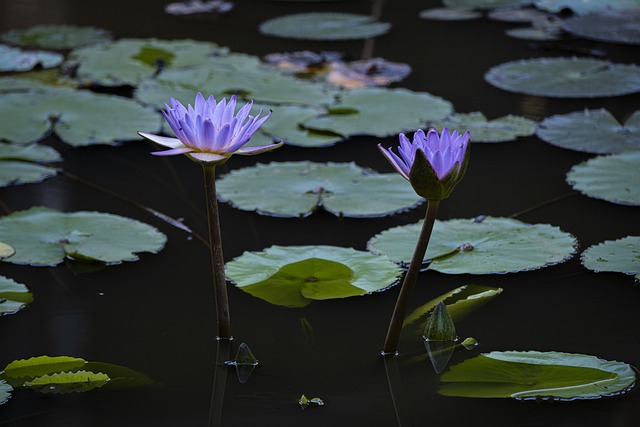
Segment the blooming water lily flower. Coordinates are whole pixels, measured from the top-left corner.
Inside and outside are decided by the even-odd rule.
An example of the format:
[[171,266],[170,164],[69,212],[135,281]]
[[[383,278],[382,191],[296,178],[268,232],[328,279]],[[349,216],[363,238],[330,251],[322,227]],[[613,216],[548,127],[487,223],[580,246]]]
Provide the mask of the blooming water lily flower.
[[152,153],[156,155],[167,156],[185,154],[195,161],[220,164],[225,162],[232,154],[249,155],[257,154],[280,147],[282,143],[251,147],[244,147],[251,137],[270,116],[272,112],[261,118],[262,110],[254,117],[249,114],[254,102],[247,103],[235,114],[236,96],[232,96],[227,103],[226,97],[217,103],[212,95],[206,100],[202,94],[198,93],[193,107],[189,104],[187,108],[173,98],[169,99],[171,106],[165,104],[166,109],[161,111],[177,138],[166,137],[142,132],[137,132],[143,137],[171,149]]
[[398,151],[400,155],[396,155],[391,149],[386,149],[379,145],[380,150],[399,173],[411,183],[417,194],[430,200],[441,200],[449,196],[454,187],[464,176],[469,156],[469,131],[462,135],[455,131],[451,133],[445,127],[440,136],[433,127],[426,134],[420,129],[415,132],[412,143],[403,133],[399,134],[400,144]]

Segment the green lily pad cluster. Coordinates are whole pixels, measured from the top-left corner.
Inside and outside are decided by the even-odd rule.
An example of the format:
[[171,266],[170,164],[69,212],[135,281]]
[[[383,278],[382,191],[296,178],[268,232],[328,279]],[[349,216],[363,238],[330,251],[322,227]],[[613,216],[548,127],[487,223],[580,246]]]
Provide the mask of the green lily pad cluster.
[[65,356],[40,356],[27,359],[16,360],[8,364],[0,375],[0,403],[2,403],[3,391],[3,382],[5,386],[6,399],[13,388],[22,388],[29,389],[46,394],[61,394],[85,392],[95,389],[117,389],[154,386],[154,382],[141,373],[122,366],[99,362],[87,361],[81,358]]

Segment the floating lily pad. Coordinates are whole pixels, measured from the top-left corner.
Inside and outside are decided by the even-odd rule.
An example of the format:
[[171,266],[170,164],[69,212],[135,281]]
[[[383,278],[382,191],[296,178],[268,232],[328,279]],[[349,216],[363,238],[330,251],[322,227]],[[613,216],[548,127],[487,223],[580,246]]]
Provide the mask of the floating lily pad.
[[45,179],[56,175],[58,170],[54,168],[27,162],[41,162],[60,161],[61,158],[58,152],[51,147],[34,144],[26,146],[0,143],[0,187],[19,184],[40,182]]
[[387,258],[348,248],[329,246],[272,246],[261,252],[246,252],[241,256],[227,263],[225,267],[226,276],[242,290],[276,305],[291,307],[303,307],[316,300],[332,299],[363,295],[382,290],[396,283],[401,273],[400,268]]
[[[228,202],[236,208],[249,211],[256,211],[263,214],[286,217],[307,216],[320,207],[329,212],[339,216],[352,217],[373,217],[384,216],[414,207],[423,201],[399,174],[394,173],[384,174],[361,168],[353,163],[273,162],[234,170],[218,181],[217,187],[220,200]],[[262,183],[258,189],[252,183],[256,182]]]
[[110,379],[105,373],[96,373],[88,371],[77,371],[75,372],[64,372],[41,376],[33,379],[24,383],[24,387],[31,388],[46,394],[64,394],[74,392],[84,392],[104,386]]
[[450,316],[455,323],[465,317],[468,313],[490,301],[494,297],[500,294],[504,289],[472,284],[459,287],[436,298],[417,308],[404,319],[403,327],[416,327],[419,332],[423,331],[430,315],[433,310],[440,302],[444,303]]
[[33,301],[33,295],[29,291],[25,285],[16,282],[9,278],[0,275],[0,316],[4,315],[13,314],[17,312]]
[[443,0],[444,5],[453,8],[464,8],[487,9],[491,9],[515,7],[522,6],[530,3],[530,0]]
[[[482,217],[481,220],[455,219],[444,221],[436,221],[424,261],[431,260],[427,268],[449,274],[486,274],[524,271],[536,269],[563,262],[575,254],[577,242],[572,235],[548,224],[528,224],[509,218]],[[395,262],[406,264],[410,263],[422,223],[423,222],[391,228],[373,237],[367,244],[368,249],[376,254],[385,254]]]
[[434,122],[430,122],[429,125],[438,129],[447,128],[451,130],[456,129],[461,132],[469,131],[473,142],[498,142],[511,141],[521,136],[529,136],[535,133],[537,127],[536,122],[523,117],[510,115],[488,121],[482,112],[473,112],[466,114],[454,114],[442,120]]
[[613,43],[617,43],[639,45],[640,41],[640,9],[634,11],[630,10],[620,11],[609,11],[597,13],[592,13],[581,16],[577,16],[564,21],[563,29],[572,34],[586,39]]
[[590,197],[601,199],[614,203],[626,205],[640,206],[640,162],[640,151],[629,151],[612,155],[596,157],[573,167],[567,174],[567,181],[575,189]]
[[15,248],[16,252],[13,256],[1,260],[5,262],[43,266],[53,266],[61,262],[67,257],[82,261],[95,261],[111,264],[119,263],[123,261],[134,261],[138,259],[136,253],[143,252],[155,253],[162,249],[167,238],[155,228],[135,220],[111,214],[85,211],[65,213],[44,207],[35,207],[30,209],[14,213],[0,218],[0,239]]
[[636,376],[631,366],[625,363],[600,359],[594,356],[556,352],[539,352],[535,351],[521,352],[510,351],[508,352],[490,352],[465,361],[452,367],[440,377],[442,384],[439,393],[448,396],[483,398],[551,399],[558,400],[590,399],[625,393],[633,386]]
[[533,2],[536,8],[548,11],[554,13],[560,12],[564,9],[569,9],[576,14],[581,15],[608,10],[625,10],[640,9],[640,3],[636,0],[616,0],[596,1],[574,0],[534,0]]
[[0,45],[0,72],[20,72],[32,70],[37,67],[44,68],[49,68],[56,67],[62,63],[65,57],[55,52],[39,51],[24,51],[18,48],[14,48],[4,45]]
[[[157,131],[160,127],[161,117],[155,110],[119,96],[98,94],[84,90],[79,90],[63,87],[55,87],[31,81],[23,82],[15,78],[0,79],[2,86],[16,85],[16,89],[4,89],[0,98],[0,116],[4,117],[0,124],[0,139],[23,144],[41,139],[52,130],[66,143],[77,146],[96,144],[114,144],[124,141],[139,139],[136,132],[142,130]],[[30,88],[26,90],[22,89],[25,84]]]
[[422,19],[444,21],[461,21],[477,19],[482,17],[483,13],[471,7],[467,8],[455,8],[448,7],[444,8],[433,8],[424,10],[420,12],[419,17]]
[[509,22],[524,23],[536,21],[543,19],[549,19],[551,15],[539,10],[531,8],[501,8],[492,10],[487,14],[487,18],[493,20],[505,22]]
[[4,404],[4,403],[10,399],[13,388],[3,380],[0,380],[0,405]]
[[505,34],[511,37],[519,39],[539,41],[549,41],[560,40],[562,37],[562,26],[560,20],[552,21],[545,20],[543,21],[532,22],[533,25],[528,27],[513,28],[505,30]]
[[604,109],[597,110],[585,110],[562,115],[554,115],[543,120],[536,132],[538,137],[551,144],[564,148],[579,151],[598,154],[607,154],[640,149],[640,110],[636,111],[629,117],[624,125],[620,124],[610,112]]
[[606,241],[590,247],[583,252],[581,256],[582,263],[587,269],[599,272],[618,272],[637,276],[640,272],[640,236],[628,236],[621,239],[610,241]]
[[25,380],[29,380],[38,377],[58,372],[74,370],[84,367],[86,362],[84,359],[80,358],[65,356],[40,356],[27,359],[22,359],[13,361],[6,366],[3,371],[3,377],[16,385],[22,384]]
[[80,27],[68,25],[40,25],[24,29],[17,29],[11,30],[1,35],[0,39],[5,42],[18,46],[37,47],[48,49],[70,49],[108,41],[111,39],[110,34],[107,30],[91,27]]
[[383,88],[362,88],[343,92],[339,103],[330,106],[330,114],[317,117],[303,123],[304,127],[321,131],[328,131],[343,135],[369,135],[384,137],[395,135],[401,132],[414,131],[424,126],[426,122],[440,120],[453,113],[453,107],[450,102],[425,92],[415,92],[402,88],[391,89]]
[[285,38],[315,40],[349,40],[370,38],[386,33],[391,27],[390,23],[377,22],[370,16],[345,13],[307,13],[284,16],[271,19],[262,23],[259,28],[261,34]]
[[483,76],[487,82],[501,89],[513,92],[541,96],[565,98],[591,98],[624,95],[640,91],[640,67],[632,64],[616,64],[606,61],[594,59],[575,58],[540,58],[515,61],[502,64],[492,68]]
[[227,52],[214,43],[188,40],[130,39],[125,38],[112,43],[108,43],[77,49],[71,53],[69,62],[78,65],[77,74],[78,79],[92,82],[99,85],[106,86],[136,85],[145,78],[154,76],[161,69],[166,69],[196,65],[208,62],[212,56]]

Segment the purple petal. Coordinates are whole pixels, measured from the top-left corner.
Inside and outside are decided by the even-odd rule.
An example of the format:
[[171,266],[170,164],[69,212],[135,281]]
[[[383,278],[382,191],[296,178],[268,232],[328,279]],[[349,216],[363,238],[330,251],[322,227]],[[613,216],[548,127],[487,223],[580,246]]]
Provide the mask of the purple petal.
[[260,146],[243,147],[236,151],[236,154],[243,155],[253,155],[258,154],[275,149],[285,144],[281,141],[280,143]]

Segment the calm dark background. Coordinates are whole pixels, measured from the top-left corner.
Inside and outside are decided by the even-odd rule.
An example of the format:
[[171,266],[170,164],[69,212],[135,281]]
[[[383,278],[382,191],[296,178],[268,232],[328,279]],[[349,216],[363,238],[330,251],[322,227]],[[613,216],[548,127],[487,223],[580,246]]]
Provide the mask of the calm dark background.
[[[66,355],[122,365],[143,372],[163,386],[151,390],[102,391],[56,396],[18,389],[0,411],[0,426],[205,426],[208,422],[216,351],[215,318],[208,251],[202,243],[124,200],[62,175],[42,183],[0,189],[2,214],[43,205],[66,211],[96,210],[132,217],[156,226],[170,238],[163,252],[142,255],[140,260],[77,276],[68,267],[41,268],[0,264],[0,273],[30,287],[36,299],[24,312],[0,319],[0,367],[14,360],[41,355]],[[389,426],[398,425],[380,352],[398,289],[357,298],[313,303],[301,310],[274,306],[229,286],[235,346],[245,341],[262,364],[244,385],[229,371],[222,415],[222,426]],[[459,335],[476,337],[480,344],[474,352],[455,352],[451,364],[493,350],[533,350],[583,353],[639,365],[640,357],[639,291],[629,275],[585,271],[577,256],[566,263],[531,272],[490,276],[446,275],[430,271],[421,274],[414,296],[415,307],[459,285],[472,283],[503,287],[504,293],[457,325]],[[510,60],[547,56],[574,56],[576,46],[604,50],[612,62],[631,63],[640,57],[640,48],[576,40],[548,45],[506,37],[503,30],[519,25],[489,21],[443,22],[419,20],[420,10],[441,5],[436,1],[386,2],[380,20],[394,24],[390,32],[375,39],[372,56],[412,65],[412,75],[395,86],[429,92],[453,102],[456,112],[481,111],[491,119],[514,113],[534,119],[590,108],[607,108],[621,121],[640,106],[640,95],[593,99],[553,99],[508,93],[486,84],[482,76],[491,67]],[[638,208],[611,204],[575,193],[565,182],[566,171],[593,155],[559,149],[533,136],[502,144],[474,144],[467,176],[440,208],[439,219],[468,218],[479,215],[508,216],[561,196],[569,196],[517,217],[524,222],[555,224],[580,239],[579,252],[593,244],[640,233]],[[261,37],[257,25],[271,17],[318,10],[370,14],[371,1],[311,2],[236,1],[232,13],[214,18],[174,17],[162,12],[166,1],[1,0],[0,31],[46,23],[88,25],[109,29],[116,37],[207,40],[235,51],[261,56],[274,52],[337,50],[356,60],[364,49],[363,41],[313,42]],[[630,427],[638,424],[640,397],[636,391],[620,398],[587,401],[544,403],[440,397],[437,393],[438,377],[427,362],[409,363],[412,357],[425,352],[419,339],[401,341],[399,364],[406,408],[414,425],[476,424],[486,426],[593,426]],[[159,158],[148,155],[155,147],[132,136],[132,141],[119,147],[71,148],[52,136],[42,142],[62,151],[64,171],[179,219],[200,235],[206,235],[202,172],[185,157]],[[320,211],[304,219],[280,219],[237,210],[220,204],[226,260],[273,245],[330,244],[364,250],[368,239],[387,228],[414,222],[423,217],[424,206],[392,217],[376,219],[341,219]],[[306,149],[287,146],[259,157],[233,157],[219,172],[263,162],[298,160],[351,162],[383,172],[393,171],[375,145],[397,145],[397,138],[354,137],[331,148]],[[327,405],[301,411],[296,403],[301,394],[324,399]],[[308,341],[300,324],[303,318],[312,326],[314,340]]]

